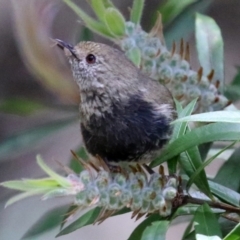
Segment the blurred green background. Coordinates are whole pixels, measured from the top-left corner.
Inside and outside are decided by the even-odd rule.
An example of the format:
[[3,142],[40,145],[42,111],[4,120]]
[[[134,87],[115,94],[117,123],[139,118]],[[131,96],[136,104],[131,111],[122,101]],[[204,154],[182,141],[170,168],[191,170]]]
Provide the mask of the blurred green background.
[[[51,43],[48,38],[59,38],[74,44],[83,37],[89,36],[89,32],[83,32],[77,16],[66,6],[58,0],[47,1],[57,4],[49,8],[45,6],[46,1],[36,5],[36,0],[24,0],[16,4],[16,0],[9,1],[5,0],[0,0],[0,37],[1,41],[0,50],[0,165],[0,182],[8,180],[23,178],[34,178],[43,176],[36,164],[35,157],[39,152],[48,164],[55,169],[59,167],[54,160],[55,159],[68,166],[71,157],[70,149],[77,150],[81,142],[79,130],[77,105],[78,101],[76,87],[72,81],[70,71],[64,59],[59,52],[51,47]],[[240,64],[239,44],[240,40],[239,30],[240,26],[240,0],[223,0],[181,1],[182,8],[175,10],[164,1],[156,0],[146,0],[143,21],[143,26],[146,30],[150,28],[156,9],[161,9],[166,14],[162,17],[165,22],[164,29],[167,43],[170,47],[174,39],[177,43],[182,38],[190,43],[191,55],[191,65],[197,70],[199,66],[194,43],[194,11],[204,12],[215,19],[222,31],[225,47],[225,70],[226,82],[231,82],[237,72],[237,68]],[[38,198],[31,198],[15,204],[4,210],[5,201],[14,193],[0,187],[0,239],[6,240],[11,239],[20,239],[35,222],[45,213],[52,208],[70,203],[70,199],[50,200],[43,202]],[[132,221],[129,215],[125,215],[109,219],[99,226],[88,226],[69,235],[61,237],[60,239],[97,239],[102,240],[119,239],[126,239],[137,224]],[[39,31],[38,39],[49,56],[48,60],[40,47],[36,52],[39,56],[43,55],[41,64],[54,83],[43,81],[44,75],[37,71],[31,72],[32,67],[23,56],[27,54],[36,54],[30,51],[34,43],[34,33],[30,32],[23,48],[21,34],[25,34],[22,30],[19,34],[18,23],[24,28],[24,23],[18,20],[16,25],[16,15],[21,18],[24,14],[27,23],[32,23],[33,30]],[[41,17],[47,11],[48,19],[43,19],[40,25],[34,23],[27,9],[33,9]],[[125,16],[129,16],[127,7],[131,5],[131,1],[117,1],[113,2],[121,9]],[[53,239],[59,228],[55,228],[50,232],[30,239]],[[168,232],[168,239],[176,239],[176,230]],[[74,1],[89,11],[86,1]],[[209,172],[213,174],[219,166],[215,164],[209,167]],[[94,35],[90,38],[96,41],[107,42],[102,38]],[[49,36],[42,34],[40,30],[45,28],[49,29]],[[27,11],[22,14],[18,14],[22,6]],[[178,236],[181,236],[181,227],[177,226],[180,232]],[[55,72],[51,72],[51,68],[55,68]],[[58,78],[65,78],[66,86],[63,80]]]

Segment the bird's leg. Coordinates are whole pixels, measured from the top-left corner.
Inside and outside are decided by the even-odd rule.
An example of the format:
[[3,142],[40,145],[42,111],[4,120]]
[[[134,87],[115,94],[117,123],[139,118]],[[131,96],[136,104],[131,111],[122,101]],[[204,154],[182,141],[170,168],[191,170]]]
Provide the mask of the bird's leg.
[[105,163],[106,163],[108,167],[110,172],[115,173],[121,173],[122,172],[122,168],[119,166],[110,164],[108,161],[105,161]]

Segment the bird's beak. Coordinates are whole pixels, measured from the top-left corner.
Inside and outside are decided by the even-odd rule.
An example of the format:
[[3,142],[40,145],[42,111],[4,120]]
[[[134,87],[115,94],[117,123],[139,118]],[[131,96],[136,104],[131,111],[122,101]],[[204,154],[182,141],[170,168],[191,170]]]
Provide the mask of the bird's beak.
[[53,40],[57,43],[56,44],[60,49],[64,50],[67,56],[72,56],[77,59],[78,59],[78,58],[74,52],[74,47],[71,45],[59,39],[55,39]]

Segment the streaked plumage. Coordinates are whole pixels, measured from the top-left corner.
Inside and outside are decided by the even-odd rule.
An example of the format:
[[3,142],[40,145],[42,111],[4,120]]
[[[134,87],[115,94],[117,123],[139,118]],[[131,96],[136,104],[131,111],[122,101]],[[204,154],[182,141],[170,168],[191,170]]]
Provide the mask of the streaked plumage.
[[171,95],[167,88],[156,81],[145,75],[120,51],[103,44],[91,42],[81,42],[73,48],[60,40],[56,40],[59,47],[63,49],[70,62],[74,78],[79,87],[80,93],[80,108],[81,130],[86,148],[91,155],[101,157],[108,163],[112,163],[135,161],[143,161],[148,162],[159,153],[171,136],[172,129],[170,122],[175,119],[174,103]]

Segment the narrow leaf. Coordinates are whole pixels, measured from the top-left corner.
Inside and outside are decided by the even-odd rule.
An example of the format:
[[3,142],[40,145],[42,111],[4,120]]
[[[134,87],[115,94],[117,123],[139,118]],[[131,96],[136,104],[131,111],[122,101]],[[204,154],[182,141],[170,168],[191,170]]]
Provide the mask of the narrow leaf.
[[194,29],[194,14],[197,12],[203,12],[210,6],[213,1],[211,0],[202,0],[200,1],[195,1],[184,9],[175,17],[171,23],[167,25],[165,23],[164,32],[164,37],[169,48],[171,48],[171,45],[173,41],[178,42],[180,42],[181,38],[187,39],[190,34]]
[[141,20],[142,14],[144,8],[144,4],[145,0],[134,0],[133,3],[133,5],[131,10],[130,21],[136,24],[139,24]]
[[38,189],[34,190],[18,194],[9,199],[5,205],[5,208],[17,202],[18,201],[23,200],[25,198],[40,194],[44,193],[44,190],[42,189]]
[[202,164],[192,175],[189,180],[186,186],[187,190],[189,190],[189,189],[195,180],[198,175],[199,175],[201,171],[203,171],[206,166],[207,166],[214,160],[222,153],[229,148],[236,144],[236,142],[233,142],[211,157],[203,163]]
[[94,223],[94,222],[98,216],[101,210],[102,209],[98,207],[96,208],[92,209],[83,215],[75,221],[65,228],[58,233],[56,237],[57,237],[68,234],[80,228],[90,224]]
[[231,204],[237,207],[240,207],[240,194],[230,189],[219,184],[209,180],[209,185],[212,192],[215,195],[219,198],[230,204]]
[[240,99],[240,86],[238,85],[234,86],[236,85],[226,85],[228,86],[224,86],[224,92],[223,90],[224,96],[228,97],[226,98],[228,99],[235,102],[236,101]]
[[22,238],[23,239],[36,239],[36,236],[44,233],[51,230],[56,227],[60,225],[63,219],[63,217],[61,217],[65,214],[67,207],[68,206],[62,206],[53,209],[42,215],[29,229],[24,235]]
[[84,12],[83,10],[70,0],[61,0],[65,3],[82,19],[88,28],[92,30],[92,31],[104,36],[104,37],[109,38],[113,38],[113,35],[112,35],[104,24],[95,20]]
[[80,33],[80,38],[79,36],[80,41],[92,41],[93,39],[93,32],[91,30],[84,26],[83,28],[82,26],[82,29]]
[[154,222],[149,226],[145,229],[142,235],[141,240],[164,240],[166,239],[166,235],[169,225],[169,221],[157,221],[155,222]]
[[[203,205],[198,207],[194,217],[194,226],[196,234],[197,235],[198,235],[197,239],[201,239],[200,236],[201,235],[207,236],[210,237],[217,236],[219,237],[215,239],[217,240],[218,239],[220,240],[222,235],[221,232],[220,227],[218,223],[218,221],[214,213],[212,212],[210,207],[206,204]],[[209,239],[207,238],[206,238],[204,239]]]
[[230,233],[226,236],[225,236],[223,240],[239,240],[240,232],[240,223],[238,223]]
[[196,128],[182,136],[177,139],[168,145],[161,155],[161,156],[154,160],[151,164],[152,167],[156,166],[164,162],[194,146],[196,146],[203,143],[217,141],[238,141],[240,132],[240,124],[232,123],[231,124],[227,123],[213,123],[200,127]]
[[105,12],[105,23],[111,33],[116,36],[123,36],[125,32],[125,20],[123,16],[117,9],[113,8],[108,8]]
[[236,101],[240,99],[240,68],[238,65],[237,69],[237,73],[230,85],[225,86],[224,89],[224,94],[229,100]]
[[110,7],[114,7],[114,5],[111,0],[100,0],[104,3],[104,5],[106,8]]
[[46,190],[51,190],[55,188],[56,187],[56,183],[54,180],[54,183],[50,185],[51,184],[46,184],[46,183],[43,179],[43,181],[41,184],[40,182],[34,183],[34,180],[30,180],[33,182],[29,182],[29,180],[15,180],[14,181],[10,181],[2,182],[0,185],[7,188],[16,190],[21,191],[29,191],[36,190],[36,188]]
[[[228,219],[221,217],[219,219],[219,223],[221,228],[222,234],[223,236],[227,236],[229,233],[230,232],[232,231],[237,224],[235,223],[237,222],[229,221]],[[227,216],[232,215],[230,212],[228,215],[227,213]],[[239,217],[238,219],[240,220]]]
[[64,216],[61,222],[60,226],[60,230],[62,230],[64,226],[73,215],[80,207],[76,205],[72,205],[69,207],[68,208],[64,213],[63,216]]
[[140,67],[141,61],[141,52],[139,48],[138,47],[134,47],[132,48],[126,52],[126,56],[138,67]]
[[103,22],[104,22],[105,16],[104,18],[106,8],[105,7],[104,2],[101,0],[90,0],[87,2],[89,2],[93,10],[97,16],[100,21]]
[[169,0],[165,2],[164,3],[164,4],[160,6],[159,10],[161,13],[163,17],[163,23],[168,23],[170,22],[177,16],[189,5],[195,2],[195,0],[180,0],[182,1],[176,0]]
[[236,123],[240,123],[240,111],[213,111],[215,112],[210,112],[198,114],[195,114],[193,115],[180,118],[174,121],[173,123],[184,122],[223,122]]
[[132,240],[141,239],[143,233],[146,228],[152,224],[150,223],[161,220],[161,218],[158,214],[154,214],[152,215],[147,218],[134,229],[134,231],[133,231],[128,239],[128,240]]
[[216,175],[214,179],[214,182],[216,182],[224,186],[233,189],[231,190],[239,191],[240,187],[240,173],[239,175],[240,163],[239,159],[240,153],[240,148],[239,148],[235,150],[235,151],[231,156],[221,167]]
[[[171,123],[177,123],[175,124],[174,124],[174,128],[173,135],[171,139],[171,142],[176,139],[180,136],[184,135],[185,132],[187,127],[187,123],[185,122],[178,121],[178,119],[180,119],[182,119],[186,117],[189,117],[193,111],[195,107],[197,100],[198,99],[195,99],[189,103],[184,109],[177,109],[178,114],[178,118],[177,120]],[[180,103],[175,100],[176,106],[179,106]]]
[[22,181],[29,186],[31,186],[35,188],[38,187],[49,187],[53,188],[59,186],[59,185],[54,179],[50,178],[42,178],[40,179],[23,179]]
[[[194,109],[197,99],[196,99],[191,102],[190,102],[183,110],[181,105],[175,98],[176,110],[177,108],[178,118],[179,118],[190,115]],[[174,124],[174,127],[172,136],[170,142],[172,142],[180,136],[184,135],[187,128],[187,123],[185,122],[183,123],[178,123]],[[174,174],[176,172],[177,168],[177,163],[179,159],[179,156],[178,156],[169,160],[168,163],[169,172],[170,174]]]
[[[187,150],[186,152],[182,153],[179,161],[181,166],[188,176],[191,177],[195,172],[201,165],[202,163],[199,151],[197,146],[196,146]],[[206,175],[207,174],[203,171],[201,171],[197,177],[196,177],[194,182],[198,188],[210,198],[212,199],[213,198],[209,187]]]
[[177,209],[171,217],[171,221],[172,220],[178,217],[179,216],[195,215],[193,214],[195,213],[197,208],[198,208],[198,205],[190,204],[186,204],[188,205],[184,205],[178,208]]
[[184,231],[182,238],[182,240],[186,239],[184,238],[187,237],[190,233],[191,235],[191,231],[193,226],[193,220],[191,220],[188,224],[188,225]]
[[195,231],[191,231],[188,235],[184,236],[185,237],[181,240],[196,240],[196,238],[195,234],[196,236]]
[[55,172],[46,165],[40,155],[37,155],[37,163],[42,169],[45,173],[46,173],[51,177],[63,187],[71,187],[71,185],[69,181],[65,178]]
[[220,81],[221,87],[223,86],[224,77],[223,56],[223,41],[220,29],[216,23],[213,19],[207,16],[200,14],[196,14],[196,39],[198,55],[200,63],[204,71],[204,76],[210,73],[213,68],[215,72],[215,79]]

